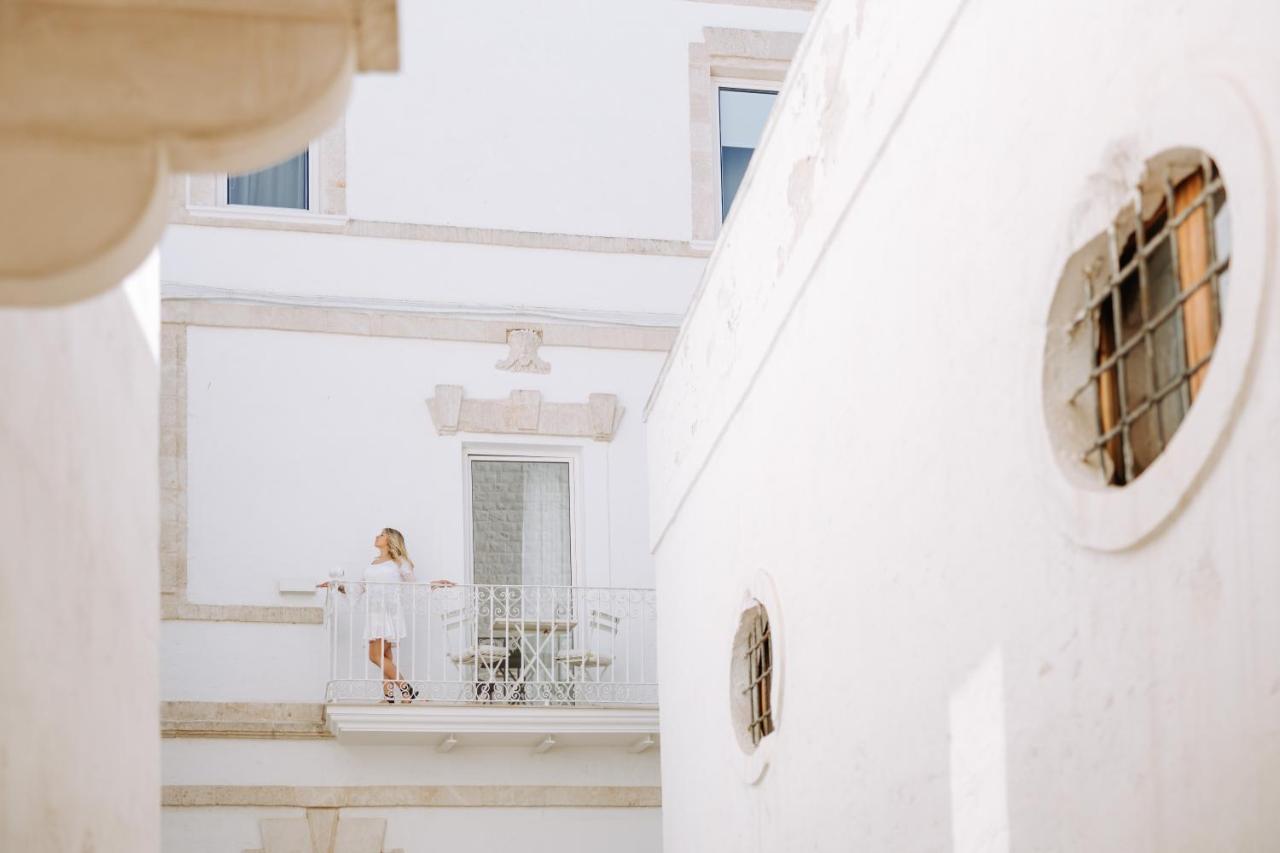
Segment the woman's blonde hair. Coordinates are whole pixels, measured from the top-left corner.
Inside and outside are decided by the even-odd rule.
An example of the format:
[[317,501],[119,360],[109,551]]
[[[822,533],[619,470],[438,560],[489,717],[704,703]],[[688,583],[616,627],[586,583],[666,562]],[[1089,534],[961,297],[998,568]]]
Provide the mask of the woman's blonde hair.
[[400,531],[392,528],[384,528],[382,532],[386,536],[388,553],[394,562],[398,565],[402,562],[407,562],[410,568],[414,568],[414,564],[409,556],[403,535]]

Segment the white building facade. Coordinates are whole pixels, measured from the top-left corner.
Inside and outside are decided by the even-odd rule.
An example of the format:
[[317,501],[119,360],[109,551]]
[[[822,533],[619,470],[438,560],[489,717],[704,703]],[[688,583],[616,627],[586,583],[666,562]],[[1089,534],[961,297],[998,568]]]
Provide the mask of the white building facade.
[[651,533],[661,605],[659,613],[665,850],[1139,851],[1272,849],[1280,832],[1280,574],[1280,449],[1280,308],[1276,288],[1280,76],[1269,39],[1280,13],[1265,2],[1027,4],[946,0],[928,4],[826,3],[818,11],[647,412]]
[[[400,73],[356,80],[346,115],[295,158],[263,173],[190,175],[172,183],[169,226],[161,246],[161,685],[163,848],[168,851],[426,851],[513,842],[528,851],[660,849],[657,598],[648,538],[647,449],[642,412],[811,11],[804,1],[739,5],[679,0],[592,8],[566,3],[479,8],[454,1],[400,6]],[[380,587],[359,585],[382,527],[403,531],[419,580],[446,579],[458,586],[400,590],[407,634],[396,655],[418,701],[382,703],[383,678],[365,658],[364,625]],[[347,592],[315,591],[331,574]]]

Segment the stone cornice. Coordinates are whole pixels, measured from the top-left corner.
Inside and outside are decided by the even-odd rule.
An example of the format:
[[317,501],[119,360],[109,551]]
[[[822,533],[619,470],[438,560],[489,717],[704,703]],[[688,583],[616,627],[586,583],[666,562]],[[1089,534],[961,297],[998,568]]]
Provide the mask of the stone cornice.
[[367,220],[302,215],[273,221],[260,216],[238,215],[233,211],[193,210],[185,208],[167,211],[169,222],[178,225],[287,231],[424,242],[455,243],[530,249],[704,259],[710,256],[710,246],[699,242],[659,238],[608,236]]
[[299,786],[165,785],[162,790],[162,805],[166,807],[284,807],[301,808],[478,807],[655,808],[661,806],[661,789],[657,786],[470,785]]
[[166,284],[163,289],[162,322],[175,325],[223,327],[506,344],[510,329],[533,329],[541,335],[541,346],[667,352],[679,326],[679,317],[608,312],[565,311],[516,306],[453,306],[397,300],[291,296],[274,294],[257,294]]

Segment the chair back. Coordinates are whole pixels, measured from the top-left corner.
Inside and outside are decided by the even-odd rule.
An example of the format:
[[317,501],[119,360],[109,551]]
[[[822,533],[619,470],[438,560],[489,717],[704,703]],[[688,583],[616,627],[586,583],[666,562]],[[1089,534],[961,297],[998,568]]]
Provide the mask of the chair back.
[[588,651],[613,657],[615,652],[616,639],[619,632],[621,617],[600,609],[590,609],[588,613],[585,640]]

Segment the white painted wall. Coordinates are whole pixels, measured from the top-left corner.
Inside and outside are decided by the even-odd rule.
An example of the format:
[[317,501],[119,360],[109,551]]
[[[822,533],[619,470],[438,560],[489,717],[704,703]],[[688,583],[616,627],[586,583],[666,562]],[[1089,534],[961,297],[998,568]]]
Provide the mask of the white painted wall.
[[[1279,76],[1268,34],[1280,24],[1280,9],[1263,2],[1161,4],[1088,1],[1066,10],[1014,2],[825,4],[772,131],[673,356],[649,420],[653,540],[658,570],[665,850],[1173,851],[1270,849],[1280,834],[1280,574],[1280,446],[1280,300],[1276,300],[1274,217],[1261,243],[1235,246],[1241,265],[1251,251],[1266,293],[1248,375],[1209,374],[1208,383],[1243,383],[1226,435],[1169,521],[1140,544],[1118,551],[1089,550],[1065,532],[1052,484],[1061,475],[1046,448],[1039,382],[1049,303],[1067,258],[1096,227],[1114,165],[1142,149],[1135,133],[1176,74],[1223,72],[1252,103],[1257,118],[1224,131],[1237,137],[1260,133],[1267,165],[1280,154]],[[749,786],[730,721],[729,650],[743,593],[759,570],[774,576],[784,687],[772,762],[762,782]],[[1237,171],[1237,194],[1273,200],[1278,188],[1270,172]],[[1165,469],[1203,462],[1187,458],[1175,435]],[[1183,114],[1216,111],[1184,100]]]
[[[342,564],[356,578],[373,555],[372,538],[383,526],[402,530],[421,577],[467,581],[463,541],[468,514],[462,477],[465,445],[566,448],[579,454],[580,583],[601,586],[652,586],[652,573],[643,541],[645,528],[644,437],[639,417],[662,354],[546,347],[540,353],[553,366],[550,375],[514,374],[493,368],[508,352],[504,345],[192,327],[188,332],[188,592],[192,602],[280,604],[319,603],[320,597],[280,596],[275,587],[280,578],[309,577],[325,580],[331,567]],[[514,387],[541,390],[547,402],[586,402],[589,392],[615,393],[626,410],[613,442],[516,436],[437,436],[425,404],[437,384],[462,384],[469,398],[505,398]]]
[[[580,584],[651,587],[655,581],[647,544],[646,446],[640,415],[664,356],[657,353],[543,347],[549,376],[497,371],[505,346],[316,334],[192,327],[187,342],[187,593],[192,602],[220,604],[320,604],[318,596],[280,596],[279,578],[324,577],[336,562],[355,576],[372,555],[370,539],[384,525],[403,530],[421,576],[465,580],[463,453],[468,444],[577,453]],[[400,3],[401,73],[356,81],[345,124],[347,212],[353,220],[688,241],[690,235],[689,45],[709,26],[799,32],[809,19],[804,12],[681,0],[610,3],[553,0],[534,11],[509,0],[488,6],[444,1]],[[164,239],[162,277],[169,293],[487,316],[671,325],[682,315],[706,263],[702,258],[634,252],[585,252],[348,236],[280,230],[174,225]],[[527,750],[465,748],[410,763],[390,759],[406,749],[317,742],[211,741],[184,739],[164,742],[166,784],[657,784],[659,754],[580,748],[531,757]],[[324,627],[174,620],[162,625],[162,699],[224,702],[319,702],[329,664]],[[521,850],[660,849],[659,809],[373,810],[390,818],[388,846],[410,850],[471,849],[477,837],[518,838]],[[537,389],[548,402],[585,402],[590,392],[614,393],[626,411],[614,441],[436,436],[425,403],[436,384],[463,384],[468,398],[506,397],[512,389]],[[288,810],[170,808],[163,819],[166,851],[238,850],[257,846],[257,819]]]
[[686,239],[690,237],[688,44],[702,39],[703,25],[799,32],[805,28],[807,13],[672,0],[630,0],[604,4],[570,0],[539,3],[536,14],[518,0],[508,0],[484,6],[450,0],[407,4],[401,11],[402,71],[398,75],[357,81],[348,114],[349,213],[355,218],[579,234]]
[[157,317],[144,306],[159,303],[157,266],[152,259],[121,286],[64,309],[0,310],[0,579],[0,681],[4,686],[0,725],[6,733],[0,751],[0,849],[16,851],[95,850],[104,853],[149,853],[157,848],[158,766],[156,665],[158,594],[157,424],[158,420]]
[[[407,853],[434,853],[441,850],[467,850],[499,843],[514,843],[532,853],[585,853],[599,849],[604,844],[620,853],[651,853],[660,846],[661,821],[659,809],[572,808],[536,809],[466,808],[396,809],[342,809],[341,817],[371,817],[388,819],[384,849],[402,848]],[[165,808],[163,835],[165,853],[216,853],[254,849],[261,844],[258,820],[262,818],[302,818],[303,809],[222,807],[218,808]]]
[[628,312],[658,316],[652,319],[671,325],[683,312],[705,261],[697,258],[613,254],[338,236],[322,234],[171,225],[162,244],[165,286],[208,288],[292,297],[322,296],[424,303],[435,309],[492,307],[554,309],[590,316]]

